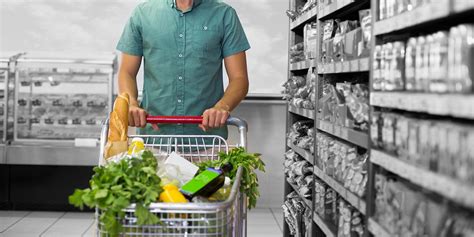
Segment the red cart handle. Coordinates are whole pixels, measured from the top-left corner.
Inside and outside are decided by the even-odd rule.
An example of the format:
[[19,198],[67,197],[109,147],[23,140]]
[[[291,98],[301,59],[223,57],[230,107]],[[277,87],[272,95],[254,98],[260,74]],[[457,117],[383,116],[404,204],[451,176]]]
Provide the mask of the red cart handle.
[[202,116],[152,116],[148,115],[146,118],[147,123],[154,124],[201,124],[203,120]]

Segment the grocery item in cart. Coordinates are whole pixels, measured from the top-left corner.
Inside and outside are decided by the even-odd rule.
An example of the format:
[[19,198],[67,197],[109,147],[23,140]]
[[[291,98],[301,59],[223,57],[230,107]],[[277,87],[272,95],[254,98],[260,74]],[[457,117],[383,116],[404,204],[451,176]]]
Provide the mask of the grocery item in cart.
[[163,192],[160,194],[159,199],[161,202],[174,203],[187,203],[188,201],[184,196],[179,190],[177,186],[173,184],[167,184],[163,186]]
[[221,169],[208,168],[200,173],[195,177],[191,180],[182,186],[180,190],[186,198],[191,199],[197,196],[209,197],[223,186],[225,179],[225,175],[229,173],[233,168],[232,164],[228,163],[219,168]]
[[106,159],[111,157],[127,151],[128,147],[128,124],[129,102],[129,95],[126,93],[122,93],[117,97],[115,101],[113,110],[110,115],[109,125],[108,138],[107,143],[105,147],[105,151],[104,155]]

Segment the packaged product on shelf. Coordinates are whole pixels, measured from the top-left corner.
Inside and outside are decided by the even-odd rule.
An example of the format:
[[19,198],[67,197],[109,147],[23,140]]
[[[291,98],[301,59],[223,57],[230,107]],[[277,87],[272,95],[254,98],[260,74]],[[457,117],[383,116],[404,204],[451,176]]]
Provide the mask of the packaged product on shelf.
[[327,219],[330,223],[335,224],[337,223],[337,216],[338,218],[337,211],[337,206],[338,208],[337,201],[337,194],[334,190],[330,189],[327,189],[325,195],[325,210],[324,210],[326,221]]
[[369,57],[370,53],[372,28],[371,17],[371,10],[369,9],[359,10],[359,18],[363,36],[363,40],[361,44],[358,49],[359,53],[358,52],[359,57]]
[[460,213],[454,213],[449,215],[443,226],[442,230],[441,230],[439,235],[440,237],[463,236],[472,236],[472,233],[474,233],[474,218],[472,214]]
[[294,131],[302,135],[302,136],[306,136],[309,129],[313,127],[314,125],[314,121],[312,120],[301,120],[303,121],[298,121],[293,124],[292,127],[293,131]]
[[[416,165],[417,164],[424,168],[429,170],[430,166],[430,162],[429,157],[432,155],[439,155],[435,151],[437,150],[437,146],[438,142],[436,141],[437,137],[437,134],[431,134],[436,131],[430,127],[432,127],[431,121],[417,121],[418,125],[418,155],[419,159],[416,160]],[[429,136],[434,135],[434,137]]]
[[378,7],[379,5],[379,10],[378,13],[379,11],[378,21],[383,20],[387,18],[386,13],[386,0],[379,0],[378,3],[379,1]]
[[409,135],[409,123],[407,118],[398,115],[397,120],[395,127],[395,142],[396,152],[399,157],[403,159],[407,159],[408,157],[408,152],[407,154],[408,149]]
[[447,82],[446,80],[448,77],[448,33],[444,31],[441,31],[433,34],[433,42],[430,48],[430,57],[429,61],[430,65],[430,75],[431,81],[429,91],[434,92],[443,93],[448,91]]
[[373,147],[378,148],[382,146],[381,137],[382,137],[381,132],[382,123],[381,114],[380,112],[374,111],[371,118],[372,120],[370,126],[370,130],[371,142]]
[[383,115],[382,140],[383,144],[386,150],[393,152],[395,151],[395,131],[396,119],[394,114],[387,113]]
[[387,43],[382,46],[383,54],[383,64],[382,62],[384,79],[382,83],[382,90],[392,90],[392,88],[394,88],[393,74],[391,68],[392,70],[391,64],[393,56],[393,44],[391,43]]
[[343,52],[344,58],[347,61],[355,59],[359,57],[359,43],[363,41],[363,37],[362,30],[360,27],[346,33],[344,36],[343,44],[344,44]]
[[314,198],[315,206],[314,204],[315,211],[321,218],[325,218],[325,197],[326,187],[324,183],[318,180],[315,180],[314,185],[315,183],[315,193]]
[[408,133],[409,133],[408,138],[408,157],[412,162],[413,163],[417,163],[419,159],[419,125],[417,121],[418,120],[409,120],[408,123],[409,130]]
[[373,53],[374,54],[373,58],[373,79],[372,88],[377,91],[382,89],[381,81],[383,80],[382,73],[381,75],[382,69],[382,58],[383,60],[382,53],[382,46],[378,45],[376,45]]
[[388,89],[391,90],[403,90],[405,87],[405,77],[404,79],[405,71],[404,63],[405,59],[405,46],[404,42],[398,41],[397,41],[393,43],[393,50],[391,64],[392,84],[391,82],[392,87]]
[[411,37],[408,41],[406,48],[405,59],[405,86],[406,90],[410,91],[415,90],[416,86],[415,73],[416,69],[415,70],[416,62],[416,48],[417,42],[416,38]]
[[393,0],[386,0],[386,18],[390,18],[394,16],[395,14],[395,2],[397,1]]
[[351,237],[351,223],[352,211],[348,204],[346,204],[344,200],[340,200],[339,203],[339,217],[337,235],[339,237]]
[[305,24],[303,31],[304,33],[304,45],[306,57],[309,59],[316,58],[317,52],[317,41],[318,37],[317,28],[317,24],[315,23]]
[[295,44],[294,46],[290,47],[290,53],[289,51],[290,57],[290,62],[293,63],[301,61],[303,61],[306,59],[304,49],[304,42],[300,42],[302,43]]
[[428,80],[428,71],[427,73],[428,66],[426,63],[427,60],[425,58],[426,53],[424,52],[426,48],[427,42],[425,37],[423,36],[419,36],[416,41],[417,43],[416,47],[415,70],[415,76],[416,86],[415,90],[420,91],[424,91],[426,87],[425,85],[427,80]]
[[332,19],[324,21],[323,26],[323,37],[322,39],[323,41],[328,40],[334,37],[335,31],[337,26],[334,20]]
[[474,73],[474,44],[472,43],[472,39],[474,36],[474,24],[463,24],[456,27],[459,29],[459,36],[453,36],[458,39],[455,42],[455,47],[457,46],[455,54],[455,59],[459,60],[454,62],[458,67],[459,71],[453,75],[458,75],[454,80],[455,87],[455,92],[461,92],[463,93],[472,92],[473,87]]

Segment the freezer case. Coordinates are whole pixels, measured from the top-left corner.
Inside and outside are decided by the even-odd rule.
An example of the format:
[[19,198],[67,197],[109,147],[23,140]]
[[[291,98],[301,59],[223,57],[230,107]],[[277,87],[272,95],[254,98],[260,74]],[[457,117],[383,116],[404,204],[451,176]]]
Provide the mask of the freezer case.
[[116,69],[116,54],[64,55],[41,53],[27,53],[17,60],[15,78],[14,129],[12,142],[7,151],[7,156],[11,164],[66,165],[93,165],[97,159],[98,149],[95,145],[99,138],[101,125],[111,110],[113,97],[113,80]]

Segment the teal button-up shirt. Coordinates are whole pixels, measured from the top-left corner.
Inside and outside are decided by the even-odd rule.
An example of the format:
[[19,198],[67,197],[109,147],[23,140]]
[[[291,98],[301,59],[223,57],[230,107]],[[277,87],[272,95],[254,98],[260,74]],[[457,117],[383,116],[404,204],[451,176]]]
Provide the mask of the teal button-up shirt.
[[[117,48],[121,52],[132,55],[144,57],[144,81],[142,106],[150,115],[202,115],[205,109],[212,108],[224,95],[222,62],[224,58],[249,49],[249,44],[235,10],[228,5],[217,0],[194,0],[193,7],[185,12],[180,11],[176,6],[174,0],[149,0],[137,6],[125,27]],[[141,134],[164,134],[193,135],[214,134],[227,138],[227,128],[215,129],[205,133],[195,125],[179,125],[161,125],[158,132],[152,130],[150,125],[140,131]]]

